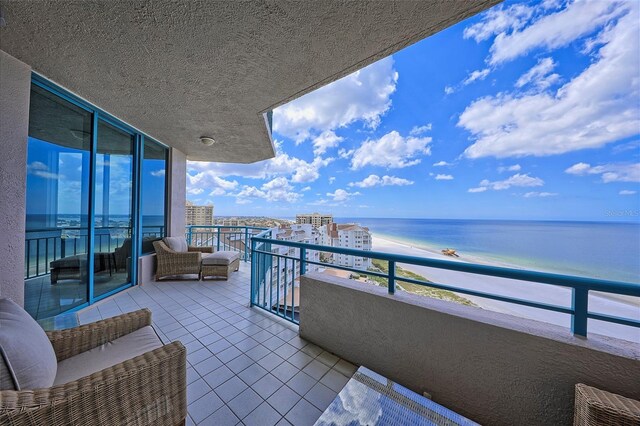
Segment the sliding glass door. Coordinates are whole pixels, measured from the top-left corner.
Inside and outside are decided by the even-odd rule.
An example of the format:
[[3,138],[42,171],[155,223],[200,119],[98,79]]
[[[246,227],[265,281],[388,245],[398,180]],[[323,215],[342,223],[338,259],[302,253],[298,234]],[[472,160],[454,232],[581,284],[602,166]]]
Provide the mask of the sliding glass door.
[[139,255],[153,252],[152,241],[165,235],[166,167],[168,149],[91,105],[34,75],[31,96],[29,127],[27,174],[27,201],[25,245],[25,308],[36,319],[48,318],[69,310],[82,307],[136,283],[136,267]]

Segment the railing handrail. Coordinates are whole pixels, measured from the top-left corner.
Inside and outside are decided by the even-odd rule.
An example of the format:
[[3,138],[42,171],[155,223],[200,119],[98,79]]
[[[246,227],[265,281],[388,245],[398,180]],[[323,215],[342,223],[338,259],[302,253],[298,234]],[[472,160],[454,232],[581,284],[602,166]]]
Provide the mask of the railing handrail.
[[[487,265],[483,265],[445,260],[433,259],[391,253],[327,246],[288,241],[270,239],[254,235],[253,240],[261,242],[333,253],[404,263],[449,270],[535,282],[552,285],[620,294],[640,297],[640,284],[625,282],[584,277],[559,274]],[[359,271],[353,267],[354,272]]]
[[[571,330],[575,335],[586,337],[588,320],[593,319],[640,328],[640,320],[620,317],[589,311],[589,292],[594,291],[640,297],[640,284],[519,269],[426,258],[390,253],[328,246],[274,239],[265,231],[251,238],[252,262],[256,260],[260,261],[260,256],[287,260],[287,256],[273,255],[272,245],[290,247],[299,249],[298,259],[300,270],[299,275],[303,275],[307,265],[325,265],[330,268],[337,266],[307,259],[307,251],[324,252],[388,261],[388,269],[383,275],[387,278],[388,292],[394,295],[397,281],[411,283],[500,301],[552,311],[571,314]],[[552,305],[454,286],[411,279],[396,275],[397,263],[409,264],[474,274],[526,281],[571,288],[571,306],[567,307]],[[266,286],[266,277],[261,277],[262,273],[252,266],[252,294],[259,285]],[[348,266],[337,268],[371,275],[370,271]],[[295,308],[292,300],[291,317],[287,316],[286,305],[284,318],[296,323],[293,313]],[[265,309],[252,299],[251,303]],[[283,316],[279,311],[276,315]]]
[[254,226],[246,225],[248,226],[240,225],[187,225],[186,227],[188,230],[197,228],[198,229],[216,229],[220,228],[231,229],[251,229],[264,231],[268,231],[270,228]]

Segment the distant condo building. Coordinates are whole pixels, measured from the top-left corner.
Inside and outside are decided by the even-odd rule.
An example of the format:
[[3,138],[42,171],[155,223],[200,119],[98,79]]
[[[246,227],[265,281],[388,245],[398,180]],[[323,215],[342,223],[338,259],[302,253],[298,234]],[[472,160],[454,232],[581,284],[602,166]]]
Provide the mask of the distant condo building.
[[185,208],[185,218],[187,226],[193,225],[197,225],[208,226],[213,225],[213,221],[214,205],[207,205],[199,206],[187,201]]
[[[368,228],[355,224],[341,224],[332,223],[322,226],[319,230],[318,243],[322,245],[362,250],[367,251],[371,251],[372,247],[372,241],[371,234]],[[361,269],[368,269],[371,265],[371,258],[348,255],[344,255],[335,253],[332,254],[330,263],[341,266],[351,267]]]
[[333,223],[333,215],[329,214],[311,213],[313,214],[300,214],[296,215],[296,224],[311,224],[314,228],[318,228],[324,225],[328,225]]

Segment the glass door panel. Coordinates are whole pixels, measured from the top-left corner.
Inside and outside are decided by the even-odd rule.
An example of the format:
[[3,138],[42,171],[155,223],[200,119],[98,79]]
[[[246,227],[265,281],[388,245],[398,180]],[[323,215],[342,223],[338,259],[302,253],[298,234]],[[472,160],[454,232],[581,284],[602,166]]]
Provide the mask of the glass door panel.
[[92,113],[49,92],[36,85],[32,85],[30,104],[29,129],[27,164],[25,259],[25,309],[36,319],[48,318],[87,302],[88,290],[88,247],[89,199]]
[[95,207],[94,221],[95,225],[94,252],[94,298],[131,282],[132,263],[136,257],[132,252],[133,218],[133,177],[135,136],[105,122],[100,119],[98,126],[95,178]]
[[143,158],[141,172],[140,202],[141,210],[141,223],[142,241],[140,253],[145,254],[154,252],[153,241],[161,239],[165,236],[165,211],[166,173],[168,150],[164,147],[149,138],[144,138]]

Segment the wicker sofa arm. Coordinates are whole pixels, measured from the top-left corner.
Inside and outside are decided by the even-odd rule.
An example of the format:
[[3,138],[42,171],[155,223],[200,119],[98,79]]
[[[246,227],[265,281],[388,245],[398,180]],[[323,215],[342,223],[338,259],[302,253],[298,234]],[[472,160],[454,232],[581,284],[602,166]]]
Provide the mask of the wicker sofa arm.
[[94,348],[128,334],[145,326],[151,325],[151,311],[147,308],[124,314],[92,323],[69,329],[52,331],[46,332],[52,344],[57,357],[58,362]]
[[15,426],[55,425],[55,426],[84,424],[91,425],[173,425],[182,424],[187,414],[186,387],[186,349],[179,341],[167,345],[75,381],[55,387],[25,391],[0,391],[0,424],[9,424]]
[[189,252],[194,252],[209,253],[213,253],[214,251],[213,247],[201,247],[189,246],[188,249]]

